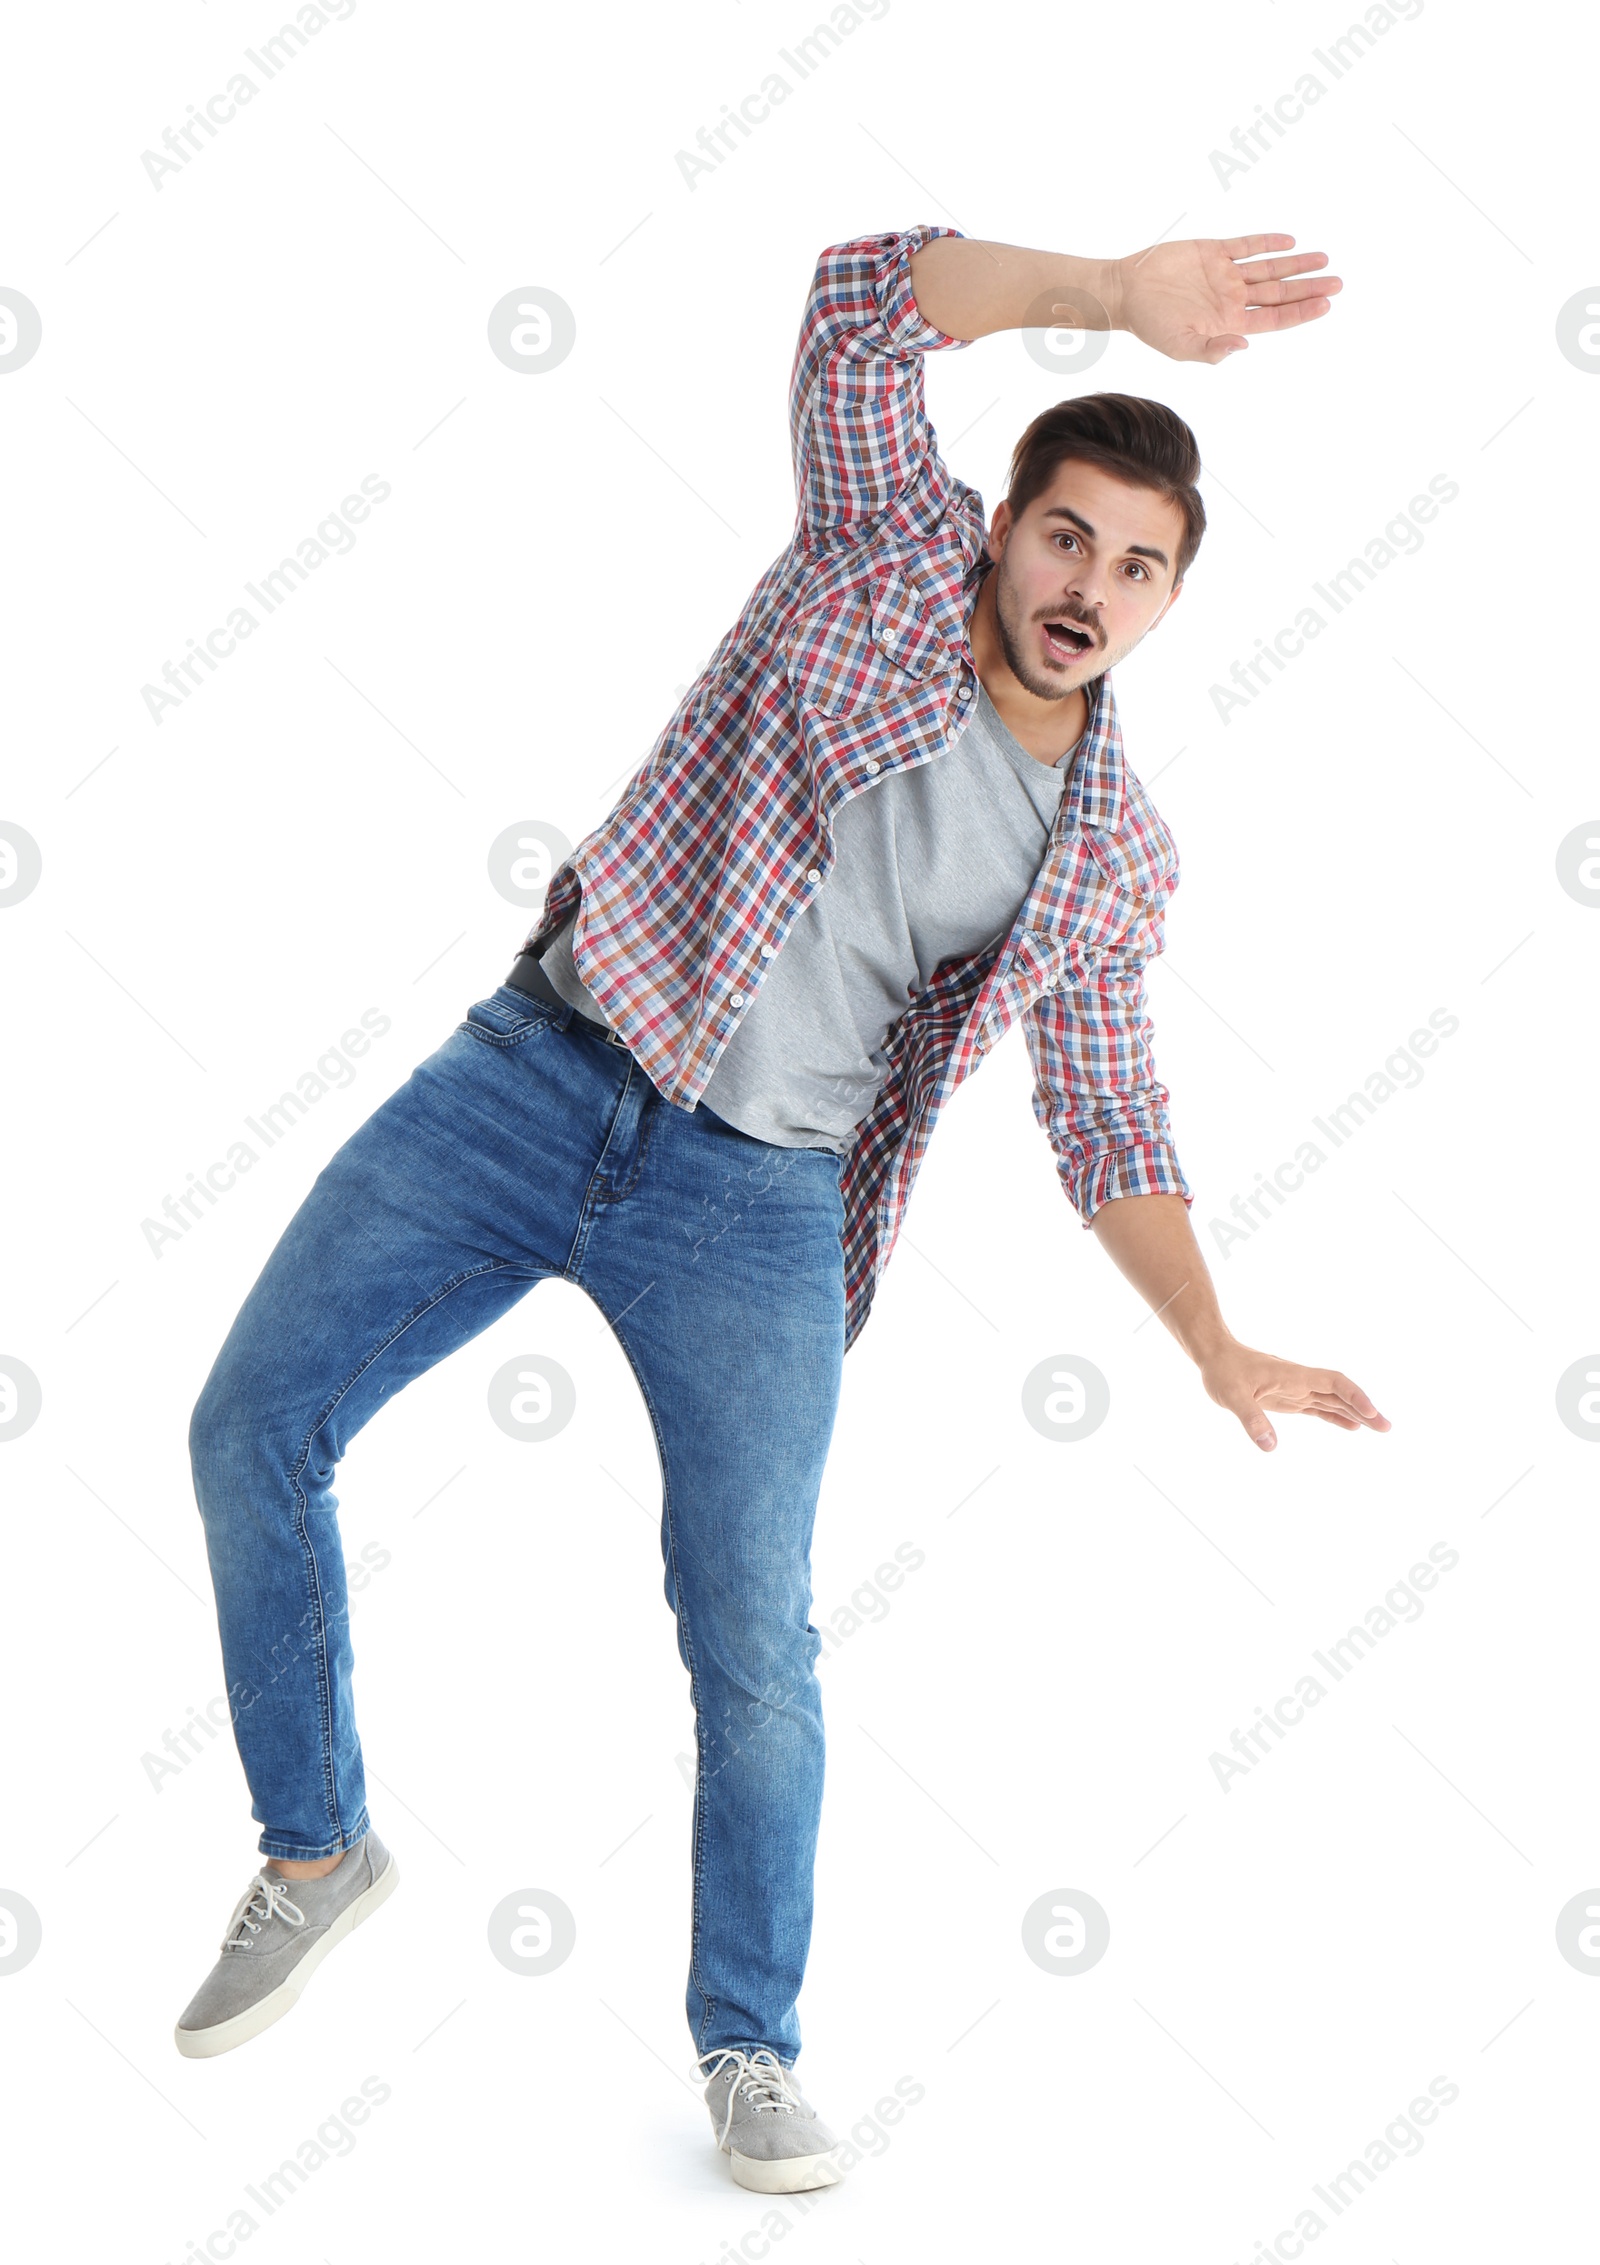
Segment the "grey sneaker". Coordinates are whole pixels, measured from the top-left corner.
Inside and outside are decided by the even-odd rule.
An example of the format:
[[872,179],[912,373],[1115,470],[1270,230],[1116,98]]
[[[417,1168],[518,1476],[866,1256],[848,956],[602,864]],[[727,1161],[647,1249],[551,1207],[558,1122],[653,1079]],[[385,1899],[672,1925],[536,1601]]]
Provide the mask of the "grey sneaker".
[[399,1880],[395,1859],[371,1831],[323,1877],[292,1881],[263,1865],[241,1898],[229,1922],[218,1963],[175,2026],[178,2051],[186,2057],[213,2057],[248,2041],[289,2012],[321,1960],[392,1893]]
[[840,2144],[801,2095],[793,2077],[771,2050],[726,2048],[699,2056],[701,2072],[712,2062],[705,2095],[721,2149],[730,2155],[733,2178],[741,2186],[760,2193],[792,2193],[842,2182],[843,2174],[831,2158]]

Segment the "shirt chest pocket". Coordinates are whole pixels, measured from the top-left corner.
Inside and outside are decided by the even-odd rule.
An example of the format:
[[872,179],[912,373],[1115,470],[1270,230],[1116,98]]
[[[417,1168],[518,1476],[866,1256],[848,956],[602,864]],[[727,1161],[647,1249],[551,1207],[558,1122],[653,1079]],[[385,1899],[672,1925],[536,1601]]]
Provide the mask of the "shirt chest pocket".
[[912,699],[944,689],[928,682],[954,671],[958,658],[938,628],[926,601],[907,577],[891,570],[800,617],[784,648],[785,674],[802,710],[840,721],[899,699]]

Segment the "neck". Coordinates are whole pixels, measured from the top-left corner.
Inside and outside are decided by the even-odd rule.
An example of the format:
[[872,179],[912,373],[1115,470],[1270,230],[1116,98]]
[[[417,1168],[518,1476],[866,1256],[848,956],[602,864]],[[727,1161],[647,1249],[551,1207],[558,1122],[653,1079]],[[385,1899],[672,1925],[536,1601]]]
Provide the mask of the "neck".
[[985,690],[1005,724],[1023,748],[1042,763],[1053,766],[1082,735],[1087,725],[1090,701],[1080,686],[1061,699],[1048,699],[1031,692],[1012,671],[1005,657],[996,611],[995,588],[998,569],[991,569],[981,584],[971,625],[970,641],[975,667]]

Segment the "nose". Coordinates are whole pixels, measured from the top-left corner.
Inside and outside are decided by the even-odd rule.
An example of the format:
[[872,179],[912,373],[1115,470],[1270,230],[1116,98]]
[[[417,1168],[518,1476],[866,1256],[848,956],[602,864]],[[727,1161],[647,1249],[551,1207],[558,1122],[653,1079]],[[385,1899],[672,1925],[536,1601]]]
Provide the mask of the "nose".
[[1066,587],[1068,595],[1085,611],[1098,614],[1106,602],[1107,588],[1104,572],[1092,561],[1083,560],[1075,562],[1077,571],[1067,579]]

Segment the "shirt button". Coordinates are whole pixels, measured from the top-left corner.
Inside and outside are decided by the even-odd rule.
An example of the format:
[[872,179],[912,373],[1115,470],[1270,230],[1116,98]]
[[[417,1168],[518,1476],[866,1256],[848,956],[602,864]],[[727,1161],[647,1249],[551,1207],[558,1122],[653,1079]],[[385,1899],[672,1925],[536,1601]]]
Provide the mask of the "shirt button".
[[763,944],[760,948],[760,956],[764,959],[773,957],[775,952],[775,948],[769,944]]
[[964,684],[959,688],[957,696],[960,701],[968,701],[972,696],[970,687]]
[[743,994],[735,990],[729,996],[729,1005],[733,1008],[740,1008],[744,1002]]
[[874,775],[878,773],[881,767],[879,763],[875,760],[868,760],[865,766],[868,773]]
[[821,877],[820,869],[812,868],[806,871],[805,877],[808,882],[814,883],[820,881]]

